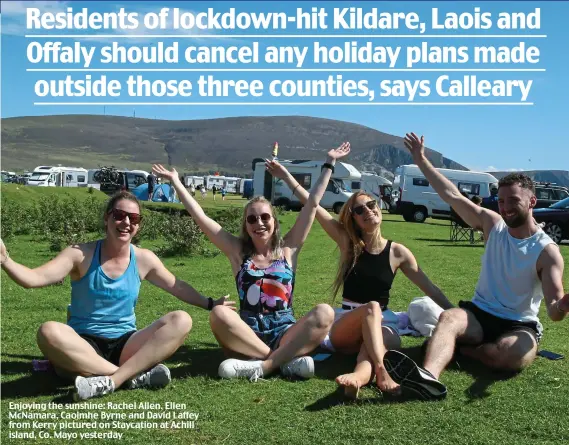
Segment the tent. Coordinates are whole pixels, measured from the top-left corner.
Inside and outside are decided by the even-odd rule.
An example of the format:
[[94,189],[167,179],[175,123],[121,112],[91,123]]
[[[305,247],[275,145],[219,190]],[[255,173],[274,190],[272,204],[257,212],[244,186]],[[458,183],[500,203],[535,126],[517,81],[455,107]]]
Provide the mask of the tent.
[[[173,187],[168,184],[157,184],[154,189],[152,199],[153,202],[174,202],[178,203],[180,202],[177,196]],[[148,184],[142,184],[131,191],[139,200],[148,201]]]

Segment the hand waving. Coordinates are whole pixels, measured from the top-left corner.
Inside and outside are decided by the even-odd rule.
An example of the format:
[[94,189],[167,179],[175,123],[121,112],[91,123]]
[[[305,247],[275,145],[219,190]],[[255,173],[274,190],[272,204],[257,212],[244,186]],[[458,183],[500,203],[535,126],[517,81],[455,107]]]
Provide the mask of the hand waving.
[[328,156],[329,157],[335,160],[339,159],[348,155],[351,149],[350,143],[348,142],[343,142],[338,148],[330,150],[327,154]]
[[174,181],[175,179],[179,179],[178,173],[177,172],[175,168],[174,168],[170,171],[164,167],[160,164],[154,164],[152,168],[152,171],[157,177],[169,180],[170,181]]
[[214,301],[214,307],[220,305],[225,306],[235,311],[237,310],[235,301],[233,301],[229,300],[229,294],[225,296],[220,298]]
[[404,142],[405,145],[409,150],[411,154],[414,159],[422,157],[424,154],[424,137],[419,138],[415,133],[407,133]]
[[285,179],[287,174],[287,169],[278,162],[279,161],[273,160],[267,160],[266,158],[265,162],[265,166],[267,171],[274,177],[280,179]]

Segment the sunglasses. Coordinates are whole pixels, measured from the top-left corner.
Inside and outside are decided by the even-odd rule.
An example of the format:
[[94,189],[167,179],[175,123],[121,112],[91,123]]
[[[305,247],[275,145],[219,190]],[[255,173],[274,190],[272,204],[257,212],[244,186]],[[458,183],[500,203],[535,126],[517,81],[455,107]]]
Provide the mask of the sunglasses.
[[272,216],[268,213],[263,213],[259,216],[255,215],[248,215],[246,219],[247,223],[251,224],[255,224],[259,219],[264,223],[269,222]]
[[362,215],[364,211],[364,207],[366,207],[370,210],[374,210],[376,208],[377,204],[376,200],[370,200],[364,204],[353,208],[352,212],[357,215]]
[[115,208],[110,211],[109,214],[112,214],[113,219],[118,222],[123,221],[128,215],[130,222],[130,223],[135,224],[135,225],[140,223],[142,219],[142,215],[141,215],[137,213],[131,213],[118,209]]

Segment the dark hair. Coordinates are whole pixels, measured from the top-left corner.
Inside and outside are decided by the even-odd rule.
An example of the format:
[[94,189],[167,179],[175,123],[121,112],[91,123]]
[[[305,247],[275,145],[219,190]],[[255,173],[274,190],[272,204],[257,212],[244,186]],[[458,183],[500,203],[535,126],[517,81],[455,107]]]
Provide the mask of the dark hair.
[[535,195],[535,185],[532,179],[528,176],[521,173],[511,173],[506,176],[500,179],[498,185],[499,188],[503,186],[511,186],[517,184],[522,188],[530,190]]
[[473,196],[471,200],[474,204],[479,205],[482,203],[482,198],[480,196],[476,195],[474,196]]
[[111,196],[107,204],[105,212],[106,214],[110,212],[115,206],[118,201],[124,200],[128,200],[134,202],[138,207],[140,213],[140,204],[136,196],[131,193],[127,191],[120,191]]

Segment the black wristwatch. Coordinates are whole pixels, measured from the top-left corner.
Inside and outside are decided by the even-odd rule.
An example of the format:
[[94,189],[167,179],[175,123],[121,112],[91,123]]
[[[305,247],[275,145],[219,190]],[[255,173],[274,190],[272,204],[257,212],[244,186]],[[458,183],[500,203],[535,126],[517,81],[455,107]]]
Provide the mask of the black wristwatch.
[[335,170],[335,169],[333,165],[329,163],[324,163],[321,168],[322,171],[325,168],[329,168],[332,172],[333,174]]
[[214,302],[213,298],[209,297],[208,298],[208,311],[211,311],[212,310],[214,306]]

